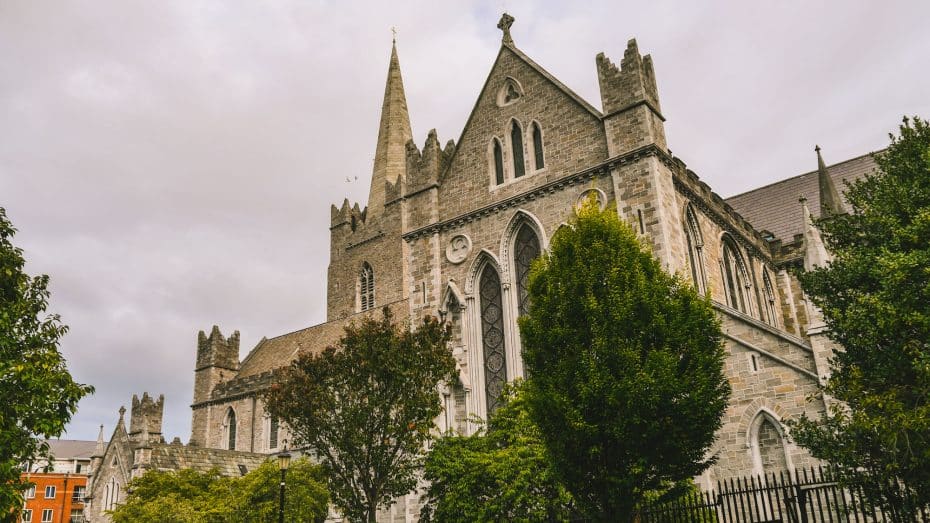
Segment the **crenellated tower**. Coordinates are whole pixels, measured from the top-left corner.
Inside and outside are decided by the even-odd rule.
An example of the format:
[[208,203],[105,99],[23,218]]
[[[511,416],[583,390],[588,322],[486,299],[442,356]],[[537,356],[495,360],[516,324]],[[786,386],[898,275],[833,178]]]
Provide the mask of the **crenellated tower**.
[[240,334],[236,331],[228,338],[224,337],[217,326],[213,326],[209,336],[202,331],[198,332],[197,354],[196,358],[192,421],[191,445],[206,445],[207,424],[208,420],[204,403],[210,399],[211,393],[216,386],[234,377],[239,368],[239,356]]
[[618,68],[604,53],[597,54],[596,61],[603,110],[603,122],[609,157],[623,159],[613,171],[618,213],[629,221],[639,232],[652,240],[655,252],[670,272],[678,271],[684,264],[683,242],[672,174],[668,164],[671,158],[668,152],[653,63],[649,55],[643,57],[640,53],[635,39],[630,39]]
[[164,407],[164,394],[155,399],[144,392],[141,398],[134,394],[132,398],[130,417],[129,436],[131,441],[138,443],[145,441],[162,442],[162,426]]

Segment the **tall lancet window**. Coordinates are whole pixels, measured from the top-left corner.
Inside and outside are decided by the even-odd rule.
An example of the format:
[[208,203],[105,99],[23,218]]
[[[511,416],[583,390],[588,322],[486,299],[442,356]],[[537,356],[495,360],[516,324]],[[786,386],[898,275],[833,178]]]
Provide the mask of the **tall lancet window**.
[[539,240],[534,230],[526,224],[522,224],[516,236],[514,246],[514,259],[515,273],[517,280],[518,300],[518,313],[521,316],[527,313],[529,307],[528,278],[532,261],[540,256],[541,250]]
[[763,288],[767,319],[768,323],[777,327],[776,301],[774,288],[767,268],[763,268]]
[[503,156],[501,142],[496,138],[494,138],[492,147],[493,149],[493,165],[495,173],[495,183],[499,185],[504,183],[504,171]]
[[745,264],[733,240],[726,235],[723,240],[721,267],[726,292],[727,304],[731,307],[747,314],[750,314],[748,291],[749,279]]
[[228,408],[225,424],[226,426],[226,437],[227,449],[232,450],[236,450],[237,423],[235,411],[231,408]]
[[544,168],[544,160],[542,136],[541,130],[538,123],[534,122],[532,126],[533,149],[534,154],[535,170],[539,170]]
[[524,147],[522,131],[518,123],[514,120],[512,123],[511,138],[511,143],[514,166],[514,177],[517,178],[524,176],[525,174]]
[[375,307],[374,284],[374,275],[373,270],[367,262],[364,262],[359,277],[359,311],[361,312],[369,310]]
[[685,231],[688,254],[688,259],[691,270],[692,278],[693,282],[698,293],[703,295],[706,291],[706,281],[705,270],[703,260],[703,240],[700,228],[695,214],[690,204],[686,207],[685,220]]
[[500,403],[502,391],[507,379],[501,283],[497,271],[490,265],[486,265],[482,273],[479,286],[483,352],[487,411],[488,416],[496,411]]

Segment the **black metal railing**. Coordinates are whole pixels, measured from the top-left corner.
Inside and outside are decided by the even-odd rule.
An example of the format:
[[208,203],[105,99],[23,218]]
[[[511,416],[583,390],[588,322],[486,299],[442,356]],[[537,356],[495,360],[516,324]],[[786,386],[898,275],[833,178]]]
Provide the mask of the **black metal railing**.
[[[856,477],[844,487],[828,468],[814,467],[776,474],[731,479],[718,482],[715,490],[708,492],[696,492],[672,501],[642,506],[639,519],[643,523],[683,523],[688,522],[711,523],[799,523],[842,522],[846,523],[899,522],[930,522],[926,507],[914,507],[909,490],[899,483],[881,478]],[[875,492],[888,501],[877,505],[869,500],[876,498]],[[865,496],[867,489],[872,496]]]

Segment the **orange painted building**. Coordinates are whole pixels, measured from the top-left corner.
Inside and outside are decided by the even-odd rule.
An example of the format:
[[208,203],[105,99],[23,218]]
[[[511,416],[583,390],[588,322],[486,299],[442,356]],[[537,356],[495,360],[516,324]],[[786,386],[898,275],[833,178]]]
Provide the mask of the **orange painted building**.
[[84,523],[83,511],[86,488],[88,478],[86,474],[74,473],[53,473],[23,473],[23,478],[35,484],[35,488],[30,488],[26,493],[25,507],[19,521],[26,523]]

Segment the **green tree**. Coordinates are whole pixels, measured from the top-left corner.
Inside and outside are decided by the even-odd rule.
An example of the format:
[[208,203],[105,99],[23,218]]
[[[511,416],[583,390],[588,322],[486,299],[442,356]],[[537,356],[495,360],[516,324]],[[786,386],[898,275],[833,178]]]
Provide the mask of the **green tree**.
[[843,403],[834,404],[823,419],[803,418],[793,426],[792,437],[816,456],[833,464],[848,483],[863,480],[860,485],[875,502],[900,511],[906,518],[921,507],[930,508],[930,128],[925,120],[906,120],[885,151],[874,156],[879,171],[849,185],[845,196],[853,211],[849,214],[827,215],[816,222],[834,259],[830,264],[800,275],[803,290],[821,310],[831,338],[844,348],[831,359],[831,375],[824,392]]
[[334,503],[350,520],[374,522],[377,508],[389,506],[393,498],[410,492],[415,486],[423,455],[423,449],[435,426],[434,420],[441,412],[438,383],[452,379],[456,364],[448,348],[449,329],[431,317],[426,317],[415,332],[394,322],[389,310],[385,308],[382,319],[368,318],[347,327],[339,343],[318,354],[303,354],[284,372],[265,397],[269,411],[288,425],[297,445],[311,450],[320,460],[327,474]]
[[68,331],[57,315],[46,313],[48,297],[48,277],[44,275],[32,277],[24,272],[25,261],[21,250],[13,245],[12,240],[16,231],[6,216],[5,210],[0,206],[0,399],[0,515],[0,519],[16,516],[23,504],[23,493],[29,484],[19,479],[23,464],[50,459],[49,448],[44,439],[60,436],[74,413],[81,398],[94,391],[92,387],[75,383],[67,370],[65,360],[58,348],[60,338]]
[[731,391],[723,373],[724,352],[719,324],[708,298],[700,297],[689,282],[665,272],[628,224],[621,222],[613,210],[600,211],[593,199],[584,204],[569,227],[561,228],[553,237],[549,251],[534,263],[528,286],[532,305],[528,314],[519,320],[528,375],[528,400],[531,416],[539,427],[557,474],[587,517],[602,521],[629,521],[646,494],[657,495],[706,469],[713,460],[706,459]]
[[[163,523],[265,522],[276,520],[279,508],[279,492],[280,472],[275,461],[268,461],[242,478],[221,477],[216,470],[201,472],[191,469],[176,471],[150,471],[129,483],[127,500],[111,513],[114,523],[156,522]],[[287,472],[285,514],[286,521],[321,522],[327,517],[328,495],[321,466],[313,465],[306,457],[292,462]]]
[[521,383],[505,388],[503,404],[489,419],[486,430],[469,436],[447,435],[436,442],[427,458],[424,468],[424,479],[429,484],[420,518],[426,522],[520,521],[568,521],[571,514],[571,497],[556,479],[551,463],[536,426],[530,419]]

